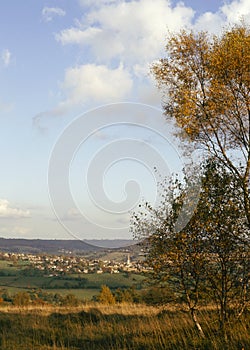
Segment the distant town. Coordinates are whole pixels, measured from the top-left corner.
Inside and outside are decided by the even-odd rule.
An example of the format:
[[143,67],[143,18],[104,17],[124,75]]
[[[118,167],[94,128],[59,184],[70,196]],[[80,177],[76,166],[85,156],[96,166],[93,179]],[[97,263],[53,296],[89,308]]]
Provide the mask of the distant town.
[[91,259],[80,256],[72,256],[64,254],[60,255],[38,254],[20,253],[0,252],[0,260],[6,260],[10,262],[10,267],[20,261],[27,262],[31,268],[35,269],[50,277],[71,273],[78,274],[94,274],[92,273],[100,274],[104,273],[117,274],[123,272],[128,272],[139,273],[148,271],[150,268],[146,266],[142,259],[132,260],[130,253],[125,254],[126,258],[122,261],[111,260]]

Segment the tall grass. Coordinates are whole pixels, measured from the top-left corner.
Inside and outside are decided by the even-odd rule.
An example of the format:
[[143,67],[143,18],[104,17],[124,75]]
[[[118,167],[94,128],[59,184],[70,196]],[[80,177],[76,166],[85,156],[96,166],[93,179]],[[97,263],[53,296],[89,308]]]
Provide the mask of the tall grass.
[[240,320],[236,320],[228,326],[228,342],[224,341],[219,332],[214,310],[203,309],[199,315],[207,339],[201,339],[195,329],[188,313],[172,306],[165,309],[140,305],[133,305],[125,304],[109,306],[93,304],[80,307],[71,308],[55,307],[32,307],[20,308],[8,307],[0,310],[0,350],[41,350],[64,350],[68,349],[75,350],[141,350],[192,349],[245,350],[250,349],[249,321],[250,317],[246,315]]

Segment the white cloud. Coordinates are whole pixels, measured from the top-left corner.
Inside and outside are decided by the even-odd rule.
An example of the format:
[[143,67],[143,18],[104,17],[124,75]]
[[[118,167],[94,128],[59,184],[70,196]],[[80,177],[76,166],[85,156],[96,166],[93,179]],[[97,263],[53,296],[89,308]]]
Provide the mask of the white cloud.
[[250,21],[250,4],[249,0],[235,0],[230,3],[227,3],[221,7],[221,9],[222,13],[226,16],[227,20],[227,22],[232,23],[238,22],[242,19],[240,18],[245,18],[246,21]]
[[1,59],[2,57],[2,61],[5,67],[8,67],[10,63],[11,59],[11,53],[8,49],[4,49],[2,52]]
[[89,48],[96,63],[107,64],[113,59],[123,62],[127,66],[138,65],[148,63],[161,56],[164,49],[167,31],[178,31],[184,27],[192,28],[200,30],[207,30],[210,32],[219,32],[225,25],[237,22],[243,17],[250,18],[250,0],[236,0],[224,3],[216,13],[208,12],[202,14],[195,20],[195,11],[180,1],[175,7],[169,0],[141,0],[127,1],[123,0],[115,1],[79,1],[84,6],[89,5],[90,7],[75,27],[67,28],[56,34],[56,40],[60,42],[64,45],[69,44],[75,44]]
[[99,62],[108,62],[114,58],[128,65],[132,62],[137,64],[141,63],[150,62],[158,56],[164,47],[164,42],[167,31],[167,29],[176,30],[184,26],[189,25],[194,15],[194,11],[190,8],[186,7],[181,3],[172,8],[170,1],[162,0],[141,0],[132,2],[120,1],[113,2],[101,1],[98,7],[92,9],[83,17],[82,21],[78,23],[77,27],[66,29],[56,35],[56,39],[63,44],[77,44],[90,47],[92,53],[95,60]]
[[22,237],[24,238],[28,234],[32,232],[31,229],[23,226],[10,226],[8,227],[1,227],[0,229],[0,233],[1,235],[6,237],[9,238],[14,237],[12,238]]
[[72,28],[61,31],[61,33],[55,35],[55,38],[64,45],[69,44],[84,44],[86,41],[93,40],[97,34],[101,32],[102,30],[98,28],[90,27],[83,31],[78,28]]
[[105,103],[123,99],[132,89],[133,82],[129,72],[126,71],[122,65],[114,69],[110,69],[104,65],[87,64],[72,68],[67,69],[63,83],[61,85],[62,89],[67,97],[61,105],[63,107],[80,104],[84,104],[89,101]]
[[63,220],[66,221],[77,220],[82,219],[82,215],[76,208],[72,208],[68,210],[68,212],[64,215]]
[[17,235],[25,235],[31,232],[31,229],[26,227],[20,226],[15,226],[12,228],[12,232],[10,233]]
[[147,99],[157,104],[159,100],[159,95],[155,93],[156,89],[155,84],[149,76],[149,65],[157,59],[165,55],[164,50],[167,38],[168,32],[178,31],[182,28],[192,28],[196,30],[207,30],[214,33],[219,33],[223,27],[231,23],[237,22],[242,15],[249,16],[250,0],[234,0],[229,3],[224,3],[215,13],[209,12],[203,13],[197,18],[193,9],[180,2],[175,5],[169,0],[133,0],[129,1],[123,0],[78,0],[83,7],[82,18],[76,20],[72,26],[55,34],[55,39],[63,45],[78,45],[82,63],[75,67],[69,67],[66,71],[63,81],[60,85],[62,100],[52,111],[39,114],[36,118],[38,124],[43,116],[54,115],[61,115],[68,112],[69,108],[96,103],[116,102],[127,98],[143,102]]
[[88,5],[89,6],[95,6],[106,5],[114,3],[122,2],[122,0],[79,0],[80,4],[82,4],[84,6]]
[[194,30],[205,30],[211,33],[215,33],[217,34],[221,32],[226,26],[231,25],[235,23],[239,23],[243,18],[246,22],[250,23],[250,4],[249,0],[233,0],[235,1],[227,2],[221,6],[218,12],[214,13],[210,12],[206,12],[199,17],[194,25]]
[[26,218],[30,217],[30,212],[27,210],[23,210],[19,208],[17,208],[11,207],[11,206],[8,200],[4,199],[0,199],[0,218],[9,218],[13,219]]
[[133,78],[127,69],[125,69],[121,63],[118,68],[111,69],[104,65],[87,64],[68,68],[65,73],[64,79],[60,84],[61,91],[64,97],[60,103],[56,107],[51,110],[39,113],[33,117],[33,125],[43,133],[47,131],[47,128],[42,125],[42,121],[46,118],[51,117],[56,117],[64,115],[75,107],[79,106],[92,104],[92,105],[122,101],[131,94],[133,87]]
[[83,6],[81,7],[86,7],[90,6],[91,7],[99,7],[101,5],[106,5],[111,4],[116,2],[117,3],[123,1],[121,0],[79,0],[79,4]]
[[66,12],[62,9],[58,7],[44,7],[42,11],[42,16],[44,20],[45,21],[47,22],[52,21],[55,16],[59,16],[62,17],[66,15]]
[[84,7],[89,6],[81,20],[76,21],[74,26],[63,30],[55,35],[55,39],[63,45],[78,45],[84,54],[84,64],[74,67],[69,67],[66,71],[64,79],[60,86],[64,99],[50,114],[63,114],[70,107],[83,104],[116,102],[128,97],[134,99],[134,89],[139,79],[142,89],[145,82],[146,96],[153,94],[154,85],[149,89],[148,68],[150,63],[163,54],[165,43],[165,38],[168,29],[175,30],[190,24],[194,16],[194,11],[181,3],[172,8],[169,0],[148,0],[128,1],[120,0],[118,1],[79,1]]
[[194,25],[194,29],[198,31],[205,31],[209,32],[218,33],[221,31],[222,27],[222,23],[225,23],[225,18],[224,18],[222,13],[221,12],[217,13],[207,12],[203,14],[198,18],[197,19]]

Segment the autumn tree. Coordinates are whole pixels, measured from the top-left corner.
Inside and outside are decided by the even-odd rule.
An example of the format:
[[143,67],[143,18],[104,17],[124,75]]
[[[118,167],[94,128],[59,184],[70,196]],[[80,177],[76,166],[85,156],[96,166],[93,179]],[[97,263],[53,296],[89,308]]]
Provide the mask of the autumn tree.
[[127,303],[131,303],[135,300],[133,300],[134,292],[132,289],[125,289],[118,288],[115,292],[115,300],[120,303],[124,303],[123,302]]
[[249,280],[249,267],[250,259],[249,243],[248,239],[249,235],[249,230],[244,213],[244,207],[242,199],[244,195],[238,179],[235,178],[227,169],[216,162],[210,160],[206,164],[202,190],[200,200],[197,208],[196,219],[202,227],[203,245],[203,252],[205,255],[205,267],[206,265],[204,280],[206,283],[206,289],[210,296],[215,302],[219,311],[219,319],[221,328],[225,336],[225,325],[229,318],[229,314],[233,311],[235,315],[240,316],[247,305],[248,299],[248,295],[247,291]]
[[115,297],[108,286],[104,285],[101,288],[101,289],[100,293],[98,297],[98,301],[103,304],[107,304],[111,305],[116,303],[116,301]]
[[183,31],[178,34],[171,35],[166,46],[166,56],[152,66],[152,71],[164,95],[163,105],[166,117],[175,120],[180,129],[189,135],[189,139],[201,146],[230,170],[233,176],[239,180],[244,194],[243,199],[245,214],[250,226],[250,205],[249,186],[250,164],[250,34],[249,27],[243,23],[224,31],[221,36],[212,36],[205,32],[198,33]]
[[[144,238],[145,249],[147,250],[146,261],[153,269],[153,277],[156,282],[172,290],[173,295],[180,297],[186,303],[193,321],[203,338],[204,334],[197,316],[197,310],[202,299],[208,302],[214,301],[219,311],[219,322],[224,334],[225,325],[229,315],[229,311],[234,310],[239,316],[247,303],[247,294],[249,263],[249,230],[246,220],[243,202],[243,190],[239,183],[226,167],[213,160],[208,160],[204,166],[201,190],[199,196],[199,201],[191,219],[180,231],[176,230],[176,223],[183,212],[186,193],[185,181],[171,180],[170,186],[163,185],[163,198],[159,207],[154,208],[146,202],[142,210],[134,214],[132,222],[132,230],[135,236]],[[196,182],[195,174],[186,179],[186,183]],[[184,210],[189,211],[189,205]],[[189,198],[190,202],[195,199]]]
[[[181,231],[176,230],[176,223],[180,215],[183,215],[183,206],[185,199],[186,187],[184,183],[175,178],[165,181],[161,182],[162,190],[162,200],[160,205],[156,208],[152,207],[148,202],[140,206],[140,211],[134,213],[131,222],[131,230],[134,236],[143,240],[144,249],[146,252],[146,262],[153,270],[153,279],[157,285],[164,287],[170,290],[172,294],[172,300],[176,299],[180,299],[185,302],[187,306],[195,326],[203,338],[205,336],[197,317],[197,311],[200,301],[202,276],[204,276],[205,262],[205,254],[203,249],[202,232],[202,228],[194,215],[190,220],[188,225]],[[186,178],[186,184],[191,182]],[[192,180],[196,183],[195,176]],[[185,215],[189,215],[188,211]],[[189,198],[190,202],[193,199]]]

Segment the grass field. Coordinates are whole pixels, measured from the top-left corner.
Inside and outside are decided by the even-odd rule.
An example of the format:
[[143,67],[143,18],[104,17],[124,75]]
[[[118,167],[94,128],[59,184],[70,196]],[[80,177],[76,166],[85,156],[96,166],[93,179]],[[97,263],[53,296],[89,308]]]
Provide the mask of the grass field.
[[[99,291],[100,290],[94,289],[43,289],[44,292],[54,294],[58,293],[59,294],[63,296],[63,297],[69,294],[72,294],[76,296],[79,300],[83,302],[92,300],[93,297],[98,295]],[[14,296],[16,294],[20,292],[26,292],[30,290],[26,288],[16,287],[8,287],[7,289],[10,296]]]
[[68,294],[73,294],[81,301],[86,301],[78,307],[54,306],[49,301],[46,305],[30,303],[25,307],[14,306],[12,302],[3,302],[0,306],[0,350],[7,350],[92,350],[179,350],[204,350],[245,350],[250,349],[249,325],[250,321],[249,311],[246,312],[240,320],[233,319],[227,326],[227,342],[219,330],[218,319],[214,308],[204,308],[199,312],[198,316],[206,337],[202,339],[197,333],[189,314],[181,308],[181,305],[169,305],[165,308],[148,306],[141,304],[117,304],[107,306],[91,302],[92,297],[98,295],[102,285],[108,285],[113,292],[118,288],[126,288],[133,287],[138,290],[142,288],[145,276],[131,273],[109,274],[69,274],[62,276],[46,276],[26,275],[26,265],[13,264],[13,266],[5,261],[0,261],[0,287],[13,296],[21,291],[29,291],[41,289],[45,292],[53,294],[58,293],[64,297]]
[[99,293],[102,285],[108,285],[111,290],[114,290],[118,288],[126,288],[133,287],[136,289],[141,289],[143,281],[146,278],[142,275],[131,273],[127,274],[127,273],[112,274],[108,273],[100,274],[70,274],[63,276],[26,276],[24,273],[26,265],[22,265],[10,266],[10,263],[6,261],[0,261],[0,288],[8,290],[9,295],[13,295],[21,291],[29,291],[33,289],[41,289],[46,292],[53,293],[61,293],[63,296],[70,293],[74,295],[81,300],[90,300]]
[[141,305],[119,305],[109,306],[93,304],[87,306],[71,309],[54,307],[34,308],[19,308],[11,307],[0,310],[0,349],[5,350],[53,350],[95,350],[182,350],[198,349],[217,350],[246,350],[250,348],[249,324],[249,315],[240,320],[228,325],[228,340],[224,342],[224,339],[218,331],[214,315],[215,311],[203,310],[199,316],[206,335],[206,339],[201,339],[194,328],[188,313],[174,307],[170,307],[164,310],[160,308],[148,307]]
[[13,275],[15,276],[0,276],[0,286],[7,286],[27,288],[38,288],[47,287],[52,288],[55,286],[63,287],[66,282],[69,286],[70,289],[70,285],[77,287],[80,281],[84,282],[84,288],[99,289],[101,285],[105,284],[112,288],[123,288],[128,287],[135,286],[139,288],[145,277],[141,275],[131,273],[127,275],[122,273],[118,274],[113,274],[106,273],[102,274],[87,274],[79,276],[77,275],[70,275],[57,277],[31,276]]

